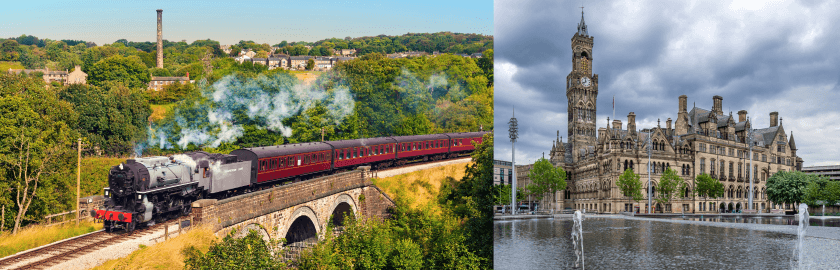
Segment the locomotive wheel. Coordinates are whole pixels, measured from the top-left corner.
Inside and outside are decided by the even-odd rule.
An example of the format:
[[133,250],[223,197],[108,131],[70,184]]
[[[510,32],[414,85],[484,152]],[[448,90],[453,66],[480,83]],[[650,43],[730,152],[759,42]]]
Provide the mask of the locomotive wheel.
[[103,226],[106,232],[110,233],[111,231],[112,233],[112,221],[106,220],[103,221]]
[[182,215],[184,216],[188,216],[191,212],[191,204],[187,204],[183,206],[182,211]]

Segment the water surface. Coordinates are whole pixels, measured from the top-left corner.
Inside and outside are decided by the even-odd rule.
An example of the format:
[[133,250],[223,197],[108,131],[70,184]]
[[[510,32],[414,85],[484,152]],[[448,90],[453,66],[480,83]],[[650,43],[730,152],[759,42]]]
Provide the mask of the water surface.
[[[588,218],[583,221],[585,265],[587,269],[784,269],[790,269],[793,256],[792,249],[797,236],[790,234],[744,229],[643,220],[616,218]],[[495,269],[573,269],[575,258],[570,238],[573,221],[569,219],[531,219],[533,220],[494,221],[494,257]]]

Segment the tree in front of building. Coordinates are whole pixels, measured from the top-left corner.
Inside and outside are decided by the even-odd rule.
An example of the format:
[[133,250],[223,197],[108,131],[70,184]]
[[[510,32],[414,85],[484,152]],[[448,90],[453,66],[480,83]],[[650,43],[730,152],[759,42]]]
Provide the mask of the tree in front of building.
[[835,181],[831,181],[828,177],[820,175],[812,175],[808,185],[807,186],[804,191],[804,198],[803,202],[813,207],[819,206],[823,206],[823,213],[825,205],[835,205],[840,199],[840,182]]
[[788,172],[784,171],[779,171],[773,175],[767,180],[766,189],[768,199],[775,204],[783,204],[785,203],[792,204],[805,201],[805,191],[810,181],[809,181],[812,176],[799,171]]
[[556,191],[563,190],[566,188],[566,173],[562,168],[553,166],[546,158],[540,158],[534,165],[527,176],[532,180],[533,186],[529,184],[528,188],[538,196],[542,197],[547,192],[551,194],[552,202],[552,209],[555,209],[556,201]]
[[675,170],[667,168],[660,179],[659,183],[657,186],[657,191],[659,191],[656,195],[654,199],[657,203],[660,203],[664,205],[668,204],[677,194],[681,190],[685,190],[685,183],[682,178],[678,176]]
[[306,70],[312,70],[314,68],[315,64],[314,60],[311,58],[307,60],[306,65]]
[[722,183],[718,180],[711,177],[706,173],[702,173],[696,177],[695,181],[696,185],[695,192],[696,195],[704,198],[704,202],[708,197],[715,198],[722,197],[724,193],[724,187]]
[[[639,201],[643,199],[643,196],[641,192],[642,183],[641,183],[639,175],[634,173],[633,168],[628,168],[619,177],[619,179],[616,183],[620,190],[624,196],[628,197],[628,201],[632,204],[633,201]],[[629,211],[633,211],[632,207]]]

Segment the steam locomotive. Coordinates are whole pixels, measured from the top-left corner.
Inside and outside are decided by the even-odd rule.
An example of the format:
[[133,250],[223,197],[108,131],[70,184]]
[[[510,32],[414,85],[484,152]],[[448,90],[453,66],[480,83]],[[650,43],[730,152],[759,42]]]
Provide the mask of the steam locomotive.
[[288,182],[302,181],[310,178],[353,169],[359,166],[371,166],[377,169],[419,161],[438,160],[457,157],[471,153],[474,149],[474,143],[479,144],[485,132],[465,132],[407,136],[386,137],[305,143],[237,149],[228,154],[214,154],[198,151],[166,157],[157,156],[132,159],[111,168],[108,178],[109,186],[104,188],[105,203],[103,209],[91,210],[91,216],[103,221],[106,231],[122,229],[130,232],[139,226],[143,227],[188,214],[194,201],[204,198],[221,198],[234,196],[263,188]]

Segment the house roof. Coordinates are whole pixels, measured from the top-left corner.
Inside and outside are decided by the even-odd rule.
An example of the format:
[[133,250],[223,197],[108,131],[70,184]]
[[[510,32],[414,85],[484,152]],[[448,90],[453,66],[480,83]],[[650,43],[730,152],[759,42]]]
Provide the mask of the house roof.
[[151,81],[188,81],[189,79],[189,78],[185,76],[183,77],[160,77],[152,76],[151,79]]

